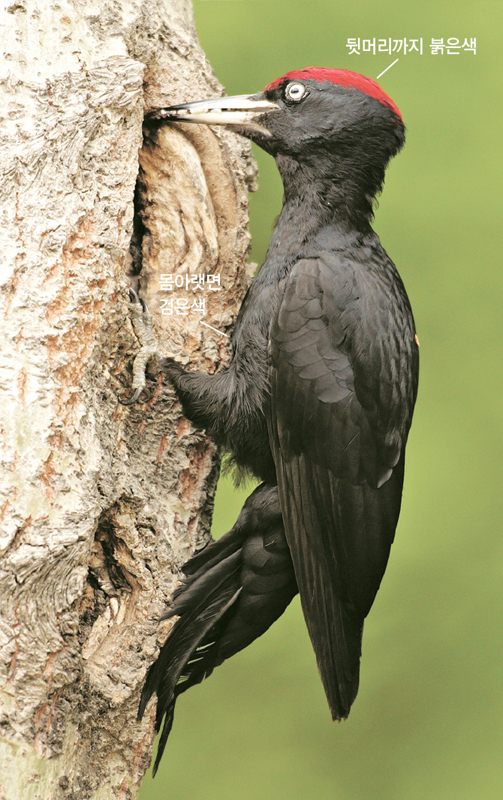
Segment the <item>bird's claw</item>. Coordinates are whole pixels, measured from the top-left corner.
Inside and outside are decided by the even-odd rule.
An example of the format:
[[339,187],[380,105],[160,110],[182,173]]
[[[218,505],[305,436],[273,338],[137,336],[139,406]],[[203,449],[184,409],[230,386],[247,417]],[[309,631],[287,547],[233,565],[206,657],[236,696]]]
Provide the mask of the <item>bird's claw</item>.
[[128,399],[117,398],[122,405],[133,405],[138,399],[146,383],[145,376],[146,367],[150,359],[158,354],[158,345],[152,327],[152,317],[145,302],[131,287],[129,291],[131,321],[136,335],[140,344],[140,349],[134,359],[133,366],[133,380],[132,385],[133,393]]
[[148,312],[148,308],[146,303],[137,293],[131,286],[129,289],[129,297],[130,303],[135,304],[140,304],[144,312]]
[[134,391],[130,398],[124,399],[120,397],[117,398],[120,404],[127,406],[133,405],[139,398],[144,387],[137,387]]

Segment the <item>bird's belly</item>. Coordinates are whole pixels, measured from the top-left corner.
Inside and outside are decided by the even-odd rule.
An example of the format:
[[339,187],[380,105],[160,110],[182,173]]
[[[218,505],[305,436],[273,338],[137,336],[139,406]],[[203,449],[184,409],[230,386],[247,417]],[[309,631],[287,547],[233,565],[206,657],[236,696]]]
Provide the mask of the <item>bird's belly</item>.
[[241,431],[229,444],[233,459],[239,470],[248,473],[270,485],[276,485],[276,470],[270,446],[265,416],[261,416],[253,421],[246,431]]

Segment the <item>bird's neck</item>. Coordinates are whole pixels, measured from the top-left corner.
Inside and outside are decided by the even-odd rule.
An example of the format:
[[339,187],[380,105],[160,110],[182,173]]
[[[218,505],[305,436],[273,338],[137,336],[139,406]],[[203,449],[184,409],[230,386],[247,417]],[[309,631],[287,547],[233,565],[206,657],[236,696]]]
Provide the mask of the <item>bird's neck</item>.
[[266,259],[260,273],[260,282],[278,281],[288,273],[292,265],[300,258],[310,255],[321,235],[324,242],[323,230],[329,234],[328,241],[337,249],[353,249],[369,236],[375,236],[370,223],[372,215],[372,196],[362,194],[355,181],[351,182],[335,171],[328,178],[318,174],[307,165],[302,165],[284,156],[277,156],[276,160],[283,180],[284,190],[283,206],[270,241]]
[[336,224],[344,232],[368,233],[371,229],[374,196],[380,188],[380,175],[372,176],[368,170],[358,171],[351,160],[328,154],[321,158],[318,156],[311,161],[305,160],[301,162],[284,155],[277,155],[276,161],[284,185],[283,214],[288,217],[290,226],[297,222],[300,227],[307,235],[323,226]]

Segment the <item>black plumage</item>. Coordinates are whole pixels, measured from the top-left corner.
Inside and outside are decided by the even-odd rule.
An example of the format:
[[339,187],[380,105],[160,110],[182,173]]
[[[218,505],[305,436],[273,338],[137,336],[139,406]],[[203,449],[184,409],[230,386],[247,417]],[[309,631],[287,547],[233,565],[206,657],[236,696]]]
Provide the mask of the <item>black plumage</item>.
[[247,500],[232,530],[206,547],[184,566],[185,580],[175,594],[173,604],[163,618],[180,616],[158,658],[149,671],[143,688],[138,715],[140,719],[152,694],[157,693],[156,731],[162,729],[154,770],[155,775],[172,725],[175,702],[179,695],[211,674],[214,668],[262,635],[282,613],[298,591],[290,553],[285,537],[277,487],[260,484]]
[[143,692],[139,716],[154,692],[158,693],[157,729],[164,723],[156,767],[171,727],[175,698],[267,629],[298,591],[333,719],[346,718],[357,692],[363,625],[384,574],[399,515],[403,481],[405,447],[417,391],[418,349],[412,312],[402,281],[371,227],[372,203],[382,186],[386,164],[404,142],[404,128],[398,109],[373,81],[344,71],[309,68],[280,78],[256,96],[219,99],[159,110],[151,116],[151,125],[170,120],[232,124],[275,157],[284,185],[284,203],[263,265],[244,299],[232,337],[232,356],[228,365],[215,375],[189,372],[170,358],[162,366],[174,387],[187,417],[230,452],[237,466],[249,471],[263,482],[247,501],[233,530],[187,562],[184,581],[167,616],[180,616],[148,675]]

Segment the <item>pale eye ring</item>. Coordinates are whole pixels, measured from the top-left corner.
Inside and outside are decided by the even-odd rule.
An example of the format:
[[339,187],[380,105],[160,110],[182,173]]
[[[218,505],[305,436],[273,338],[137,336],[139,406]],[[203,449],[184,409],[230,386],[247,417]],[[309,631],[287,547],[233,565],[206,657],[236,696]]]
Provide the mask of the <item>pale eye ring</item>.
[[285,97],[289,100],[295,102],[299,102],[305,95],[307,90],[304,84],[296,82],[291,82],[286,86],[285,91]]

